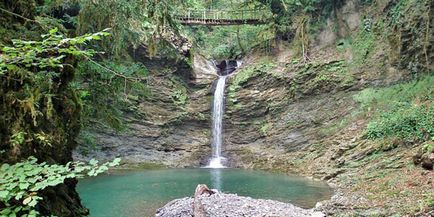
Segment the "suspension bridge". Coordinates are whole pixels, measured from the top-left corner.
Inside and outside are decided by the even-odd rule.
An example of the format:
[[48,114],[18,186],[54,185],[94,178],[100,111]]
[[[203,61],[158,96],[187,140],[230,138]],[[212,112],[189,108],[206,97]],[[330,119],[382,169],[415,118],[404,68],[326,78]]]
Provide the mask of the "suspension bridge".
[[220,10],[198,9],[188,9],[183,13],[176,15],[176,18],[182,25],[241,25],[245,24],[254,25],[266,24],[269,17],[271,17],[270,12],[266,10],[262,9],[240,10]]

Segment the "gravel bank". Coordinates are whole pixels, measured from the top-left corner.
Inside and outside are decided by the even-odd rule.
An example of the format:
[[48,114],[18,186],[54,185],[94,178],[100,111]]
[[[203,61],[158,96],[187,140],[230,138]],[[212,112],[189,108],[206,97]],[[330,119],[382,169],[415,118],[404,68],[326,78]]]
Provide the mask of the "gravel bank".
[[[291,204],[271,200],[255,199],[248,197],[239,196],[235,194],[216,193],[211,195],[201,195],[200,200],[203,206],[205,212],[205,216],[210,217],[222,217],[226,216],[235,217],[283,217],[305,217],[309,216],[316,217],[326,216],[323,213],[297,207]],[[156,217],[193,217],[193,205],[194,199],[190,197],[185,198],[177,199],[170,202],[163,207],[157,210]]]

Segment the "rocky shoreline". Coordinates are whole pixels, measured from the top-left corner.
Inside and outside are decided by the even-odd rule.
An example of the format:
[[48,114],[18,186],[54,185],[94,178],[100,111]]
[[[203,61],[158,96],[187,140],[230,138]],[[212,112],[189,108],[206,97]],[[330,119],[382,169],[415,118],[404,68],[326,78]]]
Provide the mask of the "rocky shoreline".
[[[214,217],[228,216],[235,217],[247,216],[254,217],[264,217],[269,216],[278,217],[285,217],[289,216],[296,217],[320,217],[325,216],[325,214],[311,209],[304,209],[290,204],[272,200],[258,199],[254,199],[249,197],[239,196],[235,194],[229,194],[218,192],[211,194],[204,194],[194,198],[192,197],[187,197],[179,199],[176,199],[170,202],[163,207],[157,210],[156,217],[174,217],[172,216],[183,217],[199,216]],[[195,202],[199,199],[204,212],[201,214],[197,214],[194,209]]]

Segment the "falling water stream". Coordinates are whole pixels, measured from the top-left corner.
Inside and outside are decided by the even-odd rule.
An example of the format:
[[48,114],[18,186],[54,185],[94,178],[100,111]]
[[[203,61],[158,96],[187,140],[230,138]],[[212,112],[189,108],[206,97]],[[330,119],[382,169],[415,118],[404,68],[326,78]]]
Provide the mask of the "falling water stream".
[[221,155],[222,149],[222,124],[224,112],[224,99],[225,85],[227,76],[237,69],[243,62],[239,60],[223,60],[220,64],[216,65],[219,70],[219,76],[214,94],[213,111],[212,122],[213,120],[212,131],[212,156],[206,168],[227,168],[224,164],[225,158]]
[[220,76],[218,79],[214,95],[213,112],[212,139],[212,157],[207,167],[210,168],[224,168],[225,166],[223,165],[224,157],[221,156],[222,142],[222,123],[224,111],[224,93],[226,80],[226,76]]

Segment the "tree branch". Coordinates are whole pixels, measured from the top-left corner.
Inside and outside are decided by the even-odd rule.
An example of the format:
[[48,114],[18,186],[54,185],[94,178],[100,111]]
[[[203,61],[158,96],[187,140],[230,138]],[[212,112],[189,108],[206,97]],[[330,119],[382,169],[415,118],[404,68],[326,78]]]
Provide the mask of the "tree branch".
[[140,81],[147,80],[142,78],[136,77],[132,77],[126,76],[111,69],[105,66],[104,66],[97,62],[93,60],[88,57],[86,57],[88,61],[89,61],[94,64],[102,68],[103,69],[112,73],[116,76],[123,78],[123,79],[135,82]]
[[2,8],[0,8],[0,11],[2,11],[13,16],[15,16],[27,21],[37,23],[41,25],[41,23],[35,20],[30,19],[25,17],[21,15],[7,10]]

